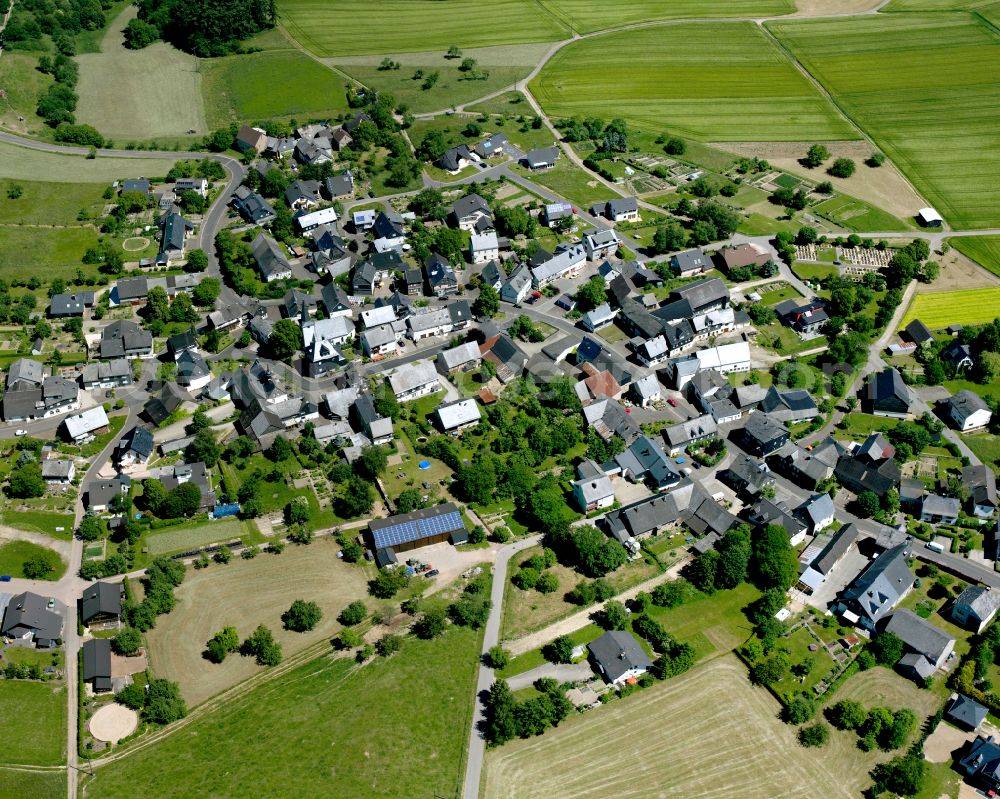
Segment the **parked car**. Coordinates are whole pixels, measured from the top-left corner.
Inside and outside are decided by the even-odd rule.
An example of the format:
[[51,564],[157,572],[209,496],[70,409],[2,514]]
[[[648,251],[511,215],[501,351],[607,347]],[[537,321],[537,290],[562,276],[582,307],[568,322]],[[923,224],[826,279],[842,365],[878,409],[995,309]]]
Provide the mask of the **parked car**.
[[22,428],[20,429],[15,430],[15,436],[20,437],[24,436],[28,434],[28,430]]
[[668,398],[667,401],[671,406],[675,408],[679,406],[676,400],[672,398]]
[[0,575],[0,582],[10,582],[12,578],[11,577],[10,575]]
[[435,569],[433,569],[427,572],[426,572],[424,576],[428,578],[431,578],[436,576],[439,574],[439,570]]

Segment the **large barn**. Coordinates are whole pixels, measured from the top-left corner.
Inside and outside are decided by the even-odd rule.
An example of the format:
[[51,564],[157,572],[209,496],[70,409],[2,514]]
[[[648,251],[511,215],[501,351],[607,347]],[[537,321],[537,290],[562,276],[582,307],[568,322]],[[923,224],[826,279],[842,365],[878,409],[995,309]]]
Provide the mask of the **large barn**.
[[452,503],[446,503],[408,513],[370,521],[368,529],[364,534],[366,543],[381,566],[393,562],[392,553],[406,551],[449,540],[453,543],[460,543],[467,540],[467,534],[460,510]]

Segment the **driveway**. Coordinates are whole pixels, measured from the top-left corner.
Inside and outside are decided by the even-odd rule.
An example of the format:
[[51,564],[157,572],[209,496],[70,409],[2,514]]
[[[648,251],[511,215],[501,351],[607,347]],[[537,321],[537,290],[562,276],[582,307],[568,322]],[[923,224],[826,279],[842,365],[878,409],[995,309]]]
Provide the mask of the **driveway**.
[[536,680],[547,677],[555,679],[560,683],[587,681],[593,677],[594,673],[589,663],[586,660],[578,663],[568,664],[545,664],[507,679],[508,686],[514,691],[532,686]]

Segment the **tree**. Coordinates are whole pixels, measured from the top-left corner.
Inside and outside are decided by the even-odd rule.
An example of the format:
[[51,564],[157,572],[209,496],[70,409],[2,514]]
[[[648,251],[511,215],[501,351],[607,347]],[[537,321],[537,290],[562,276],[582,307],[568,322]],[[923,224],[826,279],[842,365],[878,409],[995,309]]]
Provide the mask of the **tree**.
[[628,611],[620,601],[611,600],[606,603],[600,614],[599,620],[599,624],[607,630],[624,630],[628,627],[629,617]]
[[829,738],[829,728],[820,722],[817,722],[813,724],[802,728],[799,732],[799,740],[802,745],[808,747],[820,747],[825,745]]
[[586,312],[606,303],[608,300],[604,279],[599,276],[594,276],[580,287],[577,292],[576,297],[580,311]]
[[100,516],[94,515],[84,516],[78,529],[78,534],[81,539],[85,541],[95,541],[104,537],[107,532],[107,527],[105,522]]
[[751,539],[752,551],[750,571],[757,586],[763,590],[770,588],[788,589],[794,584],[798,576],[797,560],[789,542],[788,534],[783,527],[776,525],[768,525],[755,531]]
[[493,746],[498,746],[516,737],[518,733],[518,727],[515,715],[517,704],[506,681],[501,679],[495,681],[490,688],[488,696],[484,704],[485,718],[485,736],[487,743]]
[[213,307],[221,291],[221,282],[216,278],[208,277],[203,279],[194,289],[192,293],[192,298],[195,304],[201,307]]
[[309,520],[311,513],[307,497],[303,496],[294,497],[285,507],[284,512],[286,523],[290,526],[304,524]]
[[535,589],[541,593],[546,594],[553,593],[558,590],[559,584],[557,576],[551,572],[544,572],[539,577],[535,585]]
[[916,754],[910,753],[902,756],[898,756],[887,762],[876,765],[870,774],[875,782],[873,793],[877,795],[888,791],[897,794],[905,796],[912,796],[921,792],[926,782],[929,768],[925,760]]
[[499,311],[499,294],[492,286],[486,285],[481,286],[479,295],[473,304],[472,311],[479,317],[493,318]]
[[471,583],[459,597],[456,601],[448,606],[448,615],[454,623],[460,626],[466,626],[476,629],[483,627],[488,619],[491,606],[491,602],[485,594],[470,593],[469,589],[476,583]]
[[363,448],[357,462],[356,462],[364,475],[373,480],[383,474],[387,466],[388,458],[388,453],[384,447],[376,445]]
[[188,461],[194,463],[203,461],[208,468],[212,468],[217,464],[221,454],[221,449],[216,441],[215,437],[210,429],[202,429],[196,433],[194,438],[185,450],[185,455]]
[[31,556],[24,561],[21,568],[25,579],[48,579],[49,575],[55,574],[62,567],[62,562],[58,554],[54,550],[44,549]]
[[294,320],[288,319],[281,319],[276,322],[268,339],[267,346],[272,357],[277,360],[287,360],[303,347],[303,341],[302,330]]
[[824,145],[816,144],[810,147],[803,161],[804,165],[810,168],[815,168],[819,166],[830,157],[830,152]]
[[115,636],[112,640],[112,647],[117,654],[128,656],[135,655],[142,646],[142,640],[139,631],[131,627],[123,627]]
[[130,683],[114,696],[116,702],[134,710],[141,710],[145,702],[145,687],[137,683]]
[[283,613],[281,618],[286,629],[298,632],[305,632],[313,629],[322,617],[322,611],[315,602],[296,599],[287,611]]
[[717,546],[719,553],[717,570],[714,582],[715,586],[722,589],[728,589],[736,587],[747,579],[748,568],[752,550],[749,531],[744,525],[726,533]]
[[397,513],[408,513],[421,507],[422,505],[422,494],[420,490],[413,488],[409,488],[402,491],[396,500],[396,509]]
[[856,167],[855,163],[852,159],[846,158],[837,158],[827,171],[832,176],[845,179],[850,177],[854,174]]
[[488,650],[487,655],[487,659],[491,668],[498,670],[502,670],[509,665],[511,657],[510,653],[500,645],[495,645]]
[[146,300],[146,304],[141,313],[150,324],[155,321],[164,322],[168,321],[169,317],[169,301],[165,289],[160,286],[155,286],[148,290]]
[[826,715],[829,720],[837,729],[846,730],[855,730],[861,728],[867,717],[867,712],[861,703],[853,700],[841,700],[827,710]]
[[207,659],[214,663],[222,663],[229,653],[237,652],[241,646],[236,628],[231,626],[227,626],[217,633],[207,642],[206,647],[205,655]]
[[162,678],[154,678],[147,683],[144,705],[143,717],[152,723],[165,724],[181,719],[186,715],[186,706],[177,684]]
[[804,694],[800,694],[787,704],[783,710],[783,720],[790,724],[802,724],[812,718],[816,710],[816,705],[812,698]]
[[906,707],[895,712],[892,724],[883,731],[882,745],[884,749],[889,750],[897,749],[904,746],[917,725],[917,718],[914,712]]
[[902,640],[892,632],[882,631],[874,636],[868,646],[869,649],[879,664],[889,667],[893,666],[899,661],[903,654],[904,646]]
[[356,600],[344,608],[338,616],[338,621],[342,624],[348,626],[352,626],[360,623],[367,617],[367,609],[364,603],[360,600]]
[[237,50],[241,41],[274,26],[277,16],[275,3],[256,0],[205,0],[196,3],[189,0],[151,0],[142,4],[138,18],[159,30],[159,35],[180,49],[200,57],[210,57],[226,55]]
[[445,611],[439,608],[435,608],[427,611],[413,624],[413,632],[419,638],[425,640],[433,639],[443,633],[446,623],[446,616]]
[[752,666],[750,672],[751,679],[755,684],[764,685],[770,685],[780,681],[787,675],[790,665],[787,653],[781,651],[777,651],[765,660],[760,661]]
[[[208,258],[206,253],[201,249],[195,249],[187,252],[187,261],[184,268],[186,272],[201,272],[206,270],[208,266]],[[214,278],[206,278],[206,280],[218,280]],[[194,292],[197,296],[198,290],[197,286]]]
[[274,666],[281,662],[282,656],[281,646],[275,641],[271,632],[266,626],[260,625],[248,638],[244,640],[240,648],[241,654],[255,657],[257,664],[264,666]]
[[354,518],[369,513],[374,503],[374,492],[372,484],[358,475],[352,474],[344,483],[342,492],[336,501],[337,513],[345,518]]
[[350,629],[345,629],[332,641],[333,646],[339,650],[345,650],[352,649],[361,645],[362,640],[358,633]]
[[670,220],[657,226],[654,232],[652,242],[652,250],[654,254],[663,254],[681,250],[688,245],[688,233],[680,223],[674,220]]
[[37,463],[31,462],[23,465],[11,472],[9,487],[11,496],[18,498],[30,498],[44,496],[46,489],[46,485],[41,473],[41,468]]
[[386,568],[379,570],[373,579],[368,582],[369,593],[379,599],[390,599],[401,589],[409,583],[405,572],[401,569]]
[[859,514],[867,518],[874,516],[879,511],[881,503],[877,494],[869,490],[861,493],[857,495],[857,506]]
[[715,584],[720,556],[719,552],[713,549],[699,553],[685,570],[684,574],[686,579],[698,589],[707,593],[712,593],[715,589]]
[[382,657],[389,657],[400,650],[403,642],[400,636],[392,634],[386,634],[375,643],[375,650],[378,655]]
[[570,663],[572,659],[572,655],[574,647],[573,641],[566,635],[561,635],[542,648],[542,653],[545,658],[551,662],[556,663]]
[[664,150],[667,154],[674,155],[683,155],[686,151],[686,143],[681,138],[672,137],[667,140],[664,146]]

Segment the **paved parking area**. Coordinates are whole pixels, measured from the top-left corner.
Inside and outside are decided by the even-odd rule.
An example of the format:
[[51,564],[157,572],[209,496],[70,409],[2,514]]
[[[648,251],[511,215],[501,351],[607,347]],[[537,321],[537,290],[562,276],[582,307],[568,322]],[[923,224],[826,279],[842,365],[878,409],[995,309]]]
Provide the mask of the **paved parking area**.
[[826,579],[813,594],[803,598],[808,604],[821,610],[826,610],[828,606],[856,575],[867,566],[869,559],[853,544],[838,564],[831,570]]

